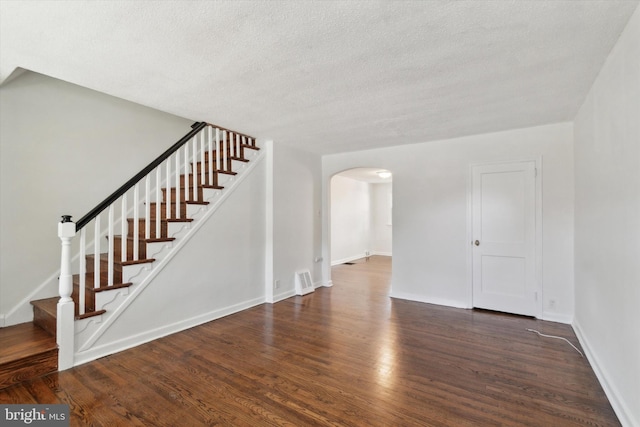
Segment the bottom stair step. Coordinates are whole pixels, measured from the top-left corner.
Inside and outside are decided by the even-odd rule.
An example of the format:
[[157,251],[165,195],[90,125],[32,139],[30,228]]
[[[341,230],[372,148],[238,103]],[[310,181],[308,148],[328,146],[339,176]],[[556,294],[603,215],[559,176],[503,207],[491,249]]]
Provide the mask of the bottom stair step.
[[57,371],[58,350],[55,337],[31,322],[0,329],[0,340],[3,344],[0,350],[0,389],[31,379],[39,377]]
[[52,336],[56,337],[56,332],[57,324],[56,320],[57,316],[57,303],[60,297],[55,297],[32,301],[30,302],[33,307],[34,315],[34,319],[33,323],[48,332]]
[[[44,328],[40,323],[39,317],[46,317],[49,322],[53,322],[55,332],[55,328],[57,315],[57,303],[60,298],[58,297],[47,298],[47,299],[32,301],[31,303],[34,307],[34,322]],[[107,310],[102,310],[88,311],[81,315],[78,314],[79,305],[75,300],[75,319],[77,320],[100,315],[105,313]],[[125,283],[116,285],[118,286],[99,288],[93,289],[96,292],[130,286],[132,283]],[[77,285],[74,289],[74,297],[77,293]]]

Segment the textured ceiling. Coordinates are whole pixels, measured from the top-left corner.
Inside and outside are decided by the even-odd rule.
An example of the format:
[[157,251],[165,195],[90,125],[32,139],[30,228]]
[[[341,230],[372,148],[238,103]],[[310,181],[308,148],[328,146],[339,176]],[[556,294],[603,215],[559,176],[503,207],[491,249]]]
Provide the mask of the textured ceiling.
[[604,61],[636,6],[636,1],[324,1],[320,2],[268,1],[0,1],[0,81],[4,81],[18,66],[184,117],[207,121],[319,153],[331,153],[426,141],[572,120]]

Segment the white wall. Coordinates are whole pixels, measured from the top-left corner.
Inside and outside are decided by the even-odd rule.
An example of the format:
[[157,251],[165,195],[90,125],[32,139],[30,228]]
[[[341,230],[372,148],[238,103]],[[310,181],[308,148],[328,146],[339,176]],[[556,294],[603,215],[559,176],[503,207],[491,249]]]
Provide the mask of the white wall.
[[331,265],[339,264],[361,258],[365,256],[365,252],[370,251],[371,243],[372,226],[371,221],[372,217],[370,187],[369,183],[337,175],[331,179],[331,214],[330,218],[331,234]]
[[[393,173],[393,257],[392,290],[394,296],[459,307],[469,307],[471,303],[467,201],[470,164],[475,163],[542,157],[543,213],[543,268],[542,287],[544,307],[543,318],[566,322],[572,321],[574,306],[573,270],[573,127],[570,122],[531,128],[397,147],[323,156],[324,199],[328,205],[328,183],[331,176],[338,172],[365,164],[375,164]],[[330,281],[330,269],[325,262],[323,273],[326,281]],[[328,229],[323,230],[323,244],[328,243]],[[556,307],[552,309],[549,305],[550,298],[556,300]]]
[[321,163],[320,156],[276,143],[273,146],[273,254],[273,281],[278,280],[281,287],[273,290],[274,301],[293,295],[295,288],[295,272],[309,269],[316,287],[322,283],[321,264],[314,260],[322,256],[321,245]]
[[370,183],[372,214],[372,230],[371,253],[381,255],[392,256],[392,183]]
[[624,426],[640,426],[640,318],[638,314],[640,305],[640,9],[637,9],[608,58],[575,119],[575,256],[576,312],[574,325],[607,394]]
[[[57,224],[62,214],[71,214],[77,220],[190,130],[193,121],[171,115],[35,73],[27,72],[0,87],[0,269],[0,324],[4,316],[7,325],[31,320],[32,312],[27,301],[57,294],[56,278],[59,268],[60,242],[57,236]],[[31,295],[40,286],[42,291]]]

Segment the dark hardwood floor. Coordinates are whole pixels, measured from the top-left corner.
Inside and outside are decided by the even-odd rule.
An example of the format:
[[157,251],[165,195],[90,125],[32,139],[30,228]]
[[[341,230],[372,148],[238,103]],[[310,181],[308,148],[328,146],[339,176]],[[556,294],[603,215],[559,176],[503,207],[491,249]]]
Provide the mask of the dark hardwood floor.
[[563,336],[579,345],[570,326],[484,311],[455,309],[389,298],[390,258],[372,256],[371,261],[333,267],[333,288],[321,288],[312,294],[254,308],[123,352],[0,391],[0,403],[69,403],[72,425],[175,426],[221,425],[230,426],[366,426],[615,426],[620,425],[586,359],[561,340],[543,338],[525,330],[530,327],[546,334]]

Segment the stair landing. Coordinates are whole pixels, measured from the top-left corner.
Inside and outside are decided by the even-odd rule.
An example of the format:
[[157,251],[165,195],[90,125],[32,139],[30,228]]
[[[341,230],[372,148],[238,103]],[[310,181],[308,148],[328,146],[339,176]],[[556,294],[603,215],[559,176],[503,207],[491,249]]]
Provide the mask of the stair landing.
[[34,378],[57,371],[58,351],[55,337],[51,336],[48,332],[33,323],[29,322],[8,327],[0,328],[0,371],[0,389]]

